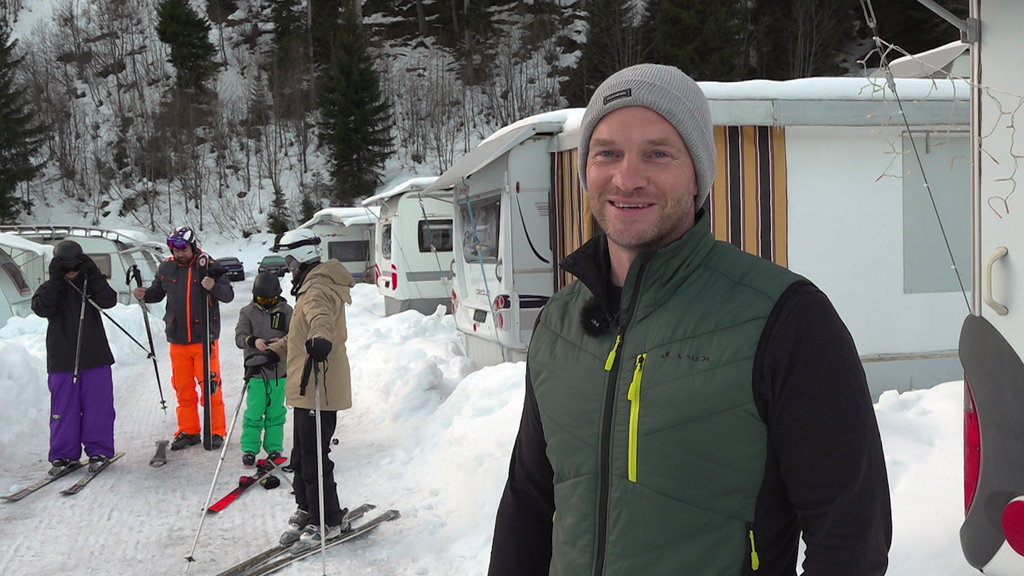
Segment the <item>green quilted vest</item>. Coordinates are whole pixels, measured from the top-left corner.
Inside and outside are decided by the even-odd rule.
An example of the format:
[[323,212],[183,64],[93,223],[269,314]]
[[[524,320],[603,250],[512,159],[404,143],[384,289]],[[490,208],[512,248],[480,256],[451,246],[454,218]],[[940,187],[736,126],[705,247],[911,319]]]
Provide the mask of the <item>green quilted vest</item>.
[[751,526],[765,463],[767,434],[753,401],[752,368],[755,351],[768,315],[784,290],[800,277],[783,268],[712,239],[706,217],[679,240],[662,249],[642,255],[632,265],[623,288],[619,328],[597,337],[583,333],[579,312],[592,293],[577,280],[548,302],[530,344],[529,367],[539,406],[550,461],[554,471],[555,514],[551,576],[703,576],[757,574],[756,536]]

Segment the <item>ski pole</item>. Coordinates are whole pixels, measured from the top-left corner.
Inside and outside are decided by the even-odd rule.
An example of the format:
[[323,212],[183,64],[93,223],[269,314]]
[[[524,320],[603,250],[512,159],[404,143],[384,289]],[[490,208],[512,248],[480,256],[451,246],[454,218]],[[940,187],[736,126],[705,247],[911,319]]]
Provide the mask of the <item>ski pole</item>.
[[248,382],[252,375],[251,369],[266,363],[266,357],[254,357],[252,364],[247,362],[247,368],[244,379],[244,386],[222,446],[220,455],[206,500],[201,515],[192,547],[186,559],[186,563],[183,573],[187,573],[192,562],[195,562],[194,555],[205,519],[211,502],[218,477],[225,459],[227,448],[241,408],[242,403],[248,390]]
[[312,366],[314,385],[315,413],[315,422],[317,445],[318,490],[319,508],[321,550],[322,574],[326,576],[326,559],[325,555],[326,543],[324,504],[325,499],[324,489],[323,445],[320,402],[320,362],[313,361]]
[[[151,351],[146,349],[137,339],[115,320],[93,300],[86,298],[89,303],[118,328],[146,353],[147,353],[147,358],[153,357],[155,361],[155,357]],[[71,284],[79,293],[85,296],[85,292],[72,284]]]
[[[148,338],[149,346],[149,356],[152,360],[160,399],[160,404],[165,414],[167,410],[166,403],[162,389],[162,385],[155,353],[154,343],[149,318],[148,308],[142,298],[137,300],[142,309],[144,322]],[[141,272],[137,265],[131,265],[126,273],[126,285],[130,285],[130,279],[134,279],[138,288],[143,286],[142,277]]]
[[[92,302],[88,299],[86,287],[88,278],[83,271],[83,289],[80,291],[83,297],[81,306],[76,345],[74,372],[72,382],[78,384],[80,380],[80,361],[86,302]],[[73,283],[65,277],[66,282],[77,290]]]

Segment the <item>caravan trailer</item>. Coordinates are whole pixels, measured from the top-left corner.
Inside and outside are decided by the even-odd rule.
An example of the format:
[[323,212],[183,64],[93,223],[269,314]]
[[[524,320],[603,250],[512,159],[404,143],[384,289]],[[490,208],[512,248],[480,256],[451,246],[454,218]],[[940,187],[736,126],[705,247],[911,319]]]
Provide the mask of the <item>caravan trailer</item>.
[[0,247],[6,251],[20,269],[25,279],[33,293],[48,277],[48,263],[52,256],[53,246],[37,243],[15,234],[7,233],[0,233]]
[[4,247],[0,244],[0,327],[4,326],[10,318],[14,316],[25,317],[31,314],[31,301],[33,290],[18,265]]
[[416,310],[424,314],[432,314],[442,305],[450,314],[453,271],[453,203],[451,189],[439,190],[429,196],[421,196],[416,194],[437,180],[437,176],[412,178],[364,201],[362,206],[379,206],[380,214],[374,233],[374,249],[375,253],[374,276],[378,291],[384,296],[386,316],[409,310]]
[[[715,236],[813,279],[828,295],[854,335],[875,398],[884,390],[923,387],[958,377],[957,334],[965,306],[959,287],[965,270],[952,271],[916,161],[922,158],[942,214],[951,216],[945,229],[958,262],[966,262],[970,251],[969,222],[964,215],[970,178],[968,158],[968,85],[965,81],[909,79],[900,82],[903,112],[883,80],[859,78],[816,78],[777,82],[700,83],[710,102],[718,157],[717,174],[708,209]],[[503,129],[469,153],[428,189],[455,185],[457,238],[463,242],[463,258],[456,258],[456,322],[472,359],[483,364],[523,359],[537,312],[552,293],[572,280],[556,264],[593,235],[596,227],[578,183],[576,147],[581,110],[568,110],[532,117]]]
[[972,220],[971,312],[963,322],[958,351],[964,370],[964,494],[965,518],[959,531],[962,551],[968,563],[988,576],[1024,576],[1024,361],[1024,194],[1019,190],[1024,178],[1020,170],[1020,150],[1024,137],[1018,128],[1024,120],[1024,77],[1020,72],[1020,56],[1024,48],[1019,22],[1024,21],[1024,4],[1016,0],[971,0],[969,21],[958,23],[964,27],[971,52],[972,117],[971,121],[973,178],[971,201],[967,210]]
[[84,252],[92,258],[118,294],[118,302],[126,304],[135,301],[131,296],[132,285],[127,282],[127,271],[133,264],[138,267],[146,284],[150,283],[154,278],[164,251],[162,245],[145,240],[144,236],[134,232],[117,231],[87,226],[55,225],[0,225],[0,233],[11,233],[40,244],[54,245],[64,240],[73,240],[81,245]]
[[341,262],[357,281],[373,282],[372,265],[373,261],[372,238],[379,211],[378,207],[333,207],[320,210],[298,228],[309,228],[322,239],[320,247],[322,260],[333,258]]
[[471,151],[419,194],[424,197],[454,187],[454,282],[453,314],[470,358],[483,365],[524,360],[535,321],[553,291],[553,265],[549,213],[553,176],[558,173],[575,180],[574,172],[555,169],[554,163],[563,161],[557,152],[576,148],[571,134],[578,134],[582,108],[543,114],[528,118],[498,131]]

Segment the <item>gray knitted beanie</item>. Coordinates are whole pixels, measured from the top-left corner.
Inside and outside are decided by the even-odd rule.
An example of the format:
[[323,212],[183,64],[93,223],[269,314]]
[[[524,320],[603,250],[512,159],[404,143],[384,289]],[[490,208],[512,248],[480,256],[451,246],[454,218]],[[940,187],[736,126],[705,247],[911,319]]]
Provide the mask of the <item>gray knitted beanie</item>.
[[675,67],[651,64],[639,64],[618,71],[603,82],[592,96],[582,119],[579,146],[579,175],[582,187],[587,189],[586,170],[590,140],[595,127],[605,115],[617,109],[630,106],[642,106],[657,112],[672,124],[680,135],[693,161],[698,189],[697,208],[702,205],[710,192],[716,173],[716,152],[710,110],[705,96],[695,81]]

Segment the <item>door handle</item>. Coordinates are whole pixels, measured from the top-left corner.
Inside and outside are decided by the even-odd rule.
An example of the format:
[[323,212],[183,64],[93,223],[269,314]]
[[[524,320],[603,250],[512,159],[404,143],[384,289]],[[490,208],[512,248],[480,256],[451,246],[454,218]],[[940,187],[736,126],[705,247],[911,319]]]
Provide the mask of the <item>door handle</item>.
[[983,301],[999,315],[1008,315],[1008,308],[994,299],[992,295],[992,269],[997,261],[1008,255],[1008,249],[1004,246],[999,246],[987,259],[982,270],[982,295]]

